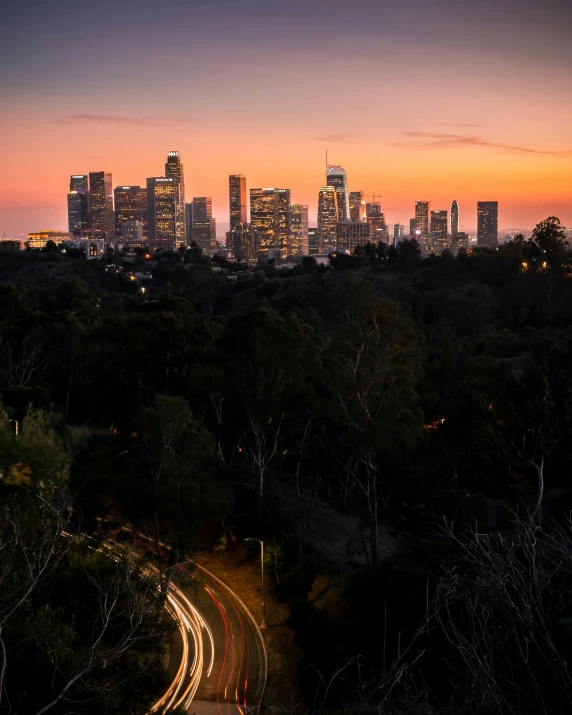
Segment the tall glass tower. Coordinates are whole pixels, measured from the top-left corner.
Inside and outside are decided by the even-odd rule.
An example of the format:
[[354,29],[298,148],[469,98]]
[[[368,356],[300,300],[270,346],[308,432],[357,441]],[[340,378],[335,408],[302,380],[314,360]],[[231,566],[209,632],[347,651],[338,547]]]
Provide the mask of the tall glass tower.
[[237,174],[229,176],[229,197],[230,219],[230,230],[232,231],[237,225],[247,223],[247,209],[246,186],[246,179],[243,175]]
[[113,241],[115,234],[112,179],[111,173],[102,171],[100,172],[89,172],[90,230],[93,238],[105,239],[108,243]]
[[477,203],[477,242],[478,246],[483,246],[496,247],[498,244],[498,201],[481,201]]
[[167,161],[165,165],[165,177],[172,179],[174,183],[175,201],[175,235],[177,247],[182,243],[186,243],[186,223],[185,200],[185,190],[183,165],[178,151],[168,151]]
[[459,206],[457,201],[453,200],[451,204],[450,229],[450,234],[454,237],[459,231]]
[[337,242],[337,225],[339,212],[338,207],[338,193],[336,188],[331,185],[321,186],[318,199],[318,228],[321,247],[324,252],[335,250]]
[[270,248],[278,247],[283,258],[287,255],[290,238],[290,189],[264,188],[250,189],[250,203],[251,225],[252,229],[258,232],[261,250],[266,251]]
[[176,247],[175,195],[174,179],[166,177],[152,177],[147,179],[148,230],[149,241],[154,248],[172,249]]
[[326,176],[326,184],[335,187],[337,193],[338,221],[346,220],[350,218],[350,208],[348,186],[346,171],[340,166],[327,165]]
[[429,232],[430,228],[429,224],[431,203],[428,201],[417,201],[415,204],[415,210],[416,230],[420,232],[419,236],[427,236]]

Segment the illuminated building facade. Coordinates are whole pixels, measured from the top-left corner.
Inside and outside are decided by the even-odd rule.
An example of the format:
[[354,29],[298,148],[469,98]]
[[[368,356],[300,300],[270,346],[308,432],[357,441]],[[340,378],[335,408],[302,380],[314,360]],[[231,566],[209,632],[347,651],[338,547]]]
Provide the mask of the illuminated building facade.
[[175,187],[173,178],[163,177],[152,177],[147,179],[148,237],[150,245],[155,248],[172,249],[176,246],[175,196]]
[[282,258],[288,256],[288,246],[290,238],[290,189],[263,188],[250,190],[250,201],[251,227],[258,233],[260,241],[260,250],[267,252],[269,247],[278,247]]
[[174,184],[175,206],[175,233],[177,246],[186,243],[186,224],[185,201],[185,194],[184,171],[182,162],[178,151],[169,151],[167,157],[167,161],[165,165],[165,177],[172,179]]
[[320,236],[320,252],[326,252],[336,249],[337,239],[338,207],[337,201],[338,197],[337,189],[331,185],[321,186],[318,199],[318,229]]
[[73,235],[69,232],[65,232],[53,230],[43,230],[36,232],[28,233],[27,246],[32,249],[44,249],[48,241],[52,241],[57,245],[73,239]]
[[337,250],[354,252],[357,245],[365,246],[368,243],[372,243],[372,227],[370,223],[359,221],[345,220],[337,223],[336,232],[337,230]]
[[355,191],[349,193],[349,218],[353,221],[363,221],[365,218],[365,195],[363,191]]
[[434,250],[440,253],[448,247],[448,212],[445,210],[432,210],[430,216],[430,236],[432,245]]
[[117,186],[114,190],[116,235],[118,240],[122,238],[122,227],[124,222],[129,221],[136,221],[141,223],[143,227],[143,238],[147,239],[148,235],[147,216],[147,188],[138,186]]
[[430,211],[430,201],[417,201],[415,204],[415,219],[416,225],[415,230],[420,232],[420,236],[427,236],[430,229],[429,225]]
[[308,255],[308,205],[295,204],[290,206],[290,235],[288,256],[293,256]]
[[243,175],[238,174],[229,176],[229,197],[230,219],[230,226],[231,232],[237,225],[247,223],[247,206],[246,179]]
[[88,175],[70,175],[70,192],[77,191],[89,191]]
[[326,171],[326,184],[335,187],[337,194],[337,199],[338,221],[348,220],[350,217],[350,208],[348,186],[346,171],[340,166],[328,165]]
[[459,231],[459,206],[457,201],[453,200],[451,204],[450,215],[450,232],[451,236],[455,236]]
[[113,204],[113,199],[112,176],[110,172],[89,172],[90,233],[92,238],[106,240],[108,243],[113,241],[115,236],[115,228]]
[[67,196],[68,222],[69,232],[74,236],[79,237],[88,233],[90,220],[89,207],[89,191],[80,189],[71,189]]
[[205,251],[216,246],[216,221],[212,216],[212,197],[194,197],[192,204],[192,240],[196,243],[198,247]]
[[477,242],[478,246],[483,246],[496,247],[498,244],[498,201],[483,201],[477,203]]
[[385,220],[385,216],[381,209],[381,204],[376,202],[377,203],[366,203],[366,220],[371,226],[371,240],[376,244],[380,242],[389,243],[389,234]]
[[452,243],[452,249],[458,253],[461,250],[466,250],[469,245],[469,237],[467,233],[463,232],[458,232],[453,236]]
[[309,227],[308,232],[308,255],[320,254],[322,250],[321,246],[320,233],[318,227]]
[[395,245],[404,238],[405,230],[405,226],[398,224],[393,224],[393,241],[394,245]]
[[121,225],[121,235],[120,237],[121,243],[128,247],[144,247],[146,241],[144,237],[143,223],[139,220],[124,220]]
[[256,231],[247,223],[239,223],[227,233],[227,249],[231,250],[236,261],[244,261],[253,262],[256,260],[259,249],[259,237]]

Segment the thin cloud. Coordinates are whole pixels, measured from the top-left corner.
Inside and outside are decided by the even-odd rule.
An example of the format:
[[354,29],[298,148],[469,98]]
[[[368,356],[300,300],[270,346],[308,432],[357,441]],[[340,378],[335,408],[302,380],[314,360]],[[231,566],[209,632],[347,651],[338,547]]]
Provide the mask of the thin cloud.
[[475,135],[469,135],[437,133],[414,131],[401,132],[410,141],[398,142],[397,145],[408,148],[419,149],[444,148],[456,148],[470,146],[476,146],[494,149],[512,153],[541,155],[554,156],[562,156],[561,152],[543,150],[526,147],[505,144],[489,140],[483,137]]
[[349,133],[333,133],[314,138],[317,141],[328,143],[354,143],[360,140],[359,139],[358,135]]
[[170,126],[182,123],[185,120],[176,118],[169,118],[159,121],[141,117],[133,117],[114,115],[86,114],[73,114],[59,120],[54,120],[55,123],[63,124],[84,123],[100,124],[104,125],[135,126],[147,127],[152,126]]
[[479,122],[471,123],[453,123],[431,122],[427,122],[426,124],[437,126],[447,127],[466,128],[478,128],[495,127],[499,125],[487,123],[477,123]]

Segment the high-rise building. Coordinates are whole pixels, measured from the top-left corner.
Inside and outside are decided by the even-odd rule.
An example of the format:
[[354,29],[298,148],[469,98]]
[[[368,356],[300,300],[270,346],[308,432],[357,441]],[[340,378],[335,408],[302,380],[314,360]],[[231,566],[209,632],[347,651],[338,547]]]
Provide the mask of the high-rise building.
[[176,248],[175,190],[174,178],[162,177],[152,177],[147,179],[148,230],[149,243],[155,248],[172,249]]
[[280,249],[281,256],[285,257],[288,252],[288,244],[290,237],[290,189],[262,188],[250,190],[250,200],[251,228],[258,232],[260,243],[260,250],[267,252],[269,247],[276,247]]
[[336,187],[331,185],[321,186],[318,199],[318,229],[320,236],[320,244],[321,251],[327,252],[335,249],[337,241],[338,203],[338,193]]
[[247,223],[237,223],[227,234],[227,249],[231,250],[236,261],[255,261],[259,248],[259,238],[257,232]]
[[124,220],[121,225],[121,234],[120,238],[122,243],[126,246],[131,247],[143,247],[145,244],[143,226],[142,220]]
[[89,172],[89,191],[90,195],[89,199],[90,209],[90,229],[91,237],[97,239],[103,239],[109,242],[113,241],[115,234],[115,229],[113,203],[112,175],[108,172]]
[[338,220],[342,221],[350,218],[350,210],[348,186],[346,171],[340,166],[327,165],[326,176],[326,184],[335,187],[337,194],[337,200]]
[[459,206],[457,201],[453,200],[451,204],[450,223],[450,232],[451,236],[455,236],[459,231]]
[[365,220],[365,195],[363,191],[354,191],[349,193],[349,218],[353,221],[361,221]]
[[434,249],[441,253],[448,246],[448,212],[445,210],[432,210],[430,216],[430,236]]
[[498,201],[481,201],[477,203],[477,242],[478,246],[485,246],[496,247],[498,244]]
[[289,250],[288,255],[293,256],[308,255],[308,205],[295,204],[290,207],[290,233]]
[[415,204],[415,211],[416,231],[419,231],[421,236],[427,236],[430,230],[429,222],[430,214],[430,201],[417,201]]
[[185,194],[184,171],[179,152],[177,151],[169,151],[167,157],[167,161],[165,165],[165,177],[173,179],[174,184],[175,202],[175,233],[177,246],[186,242],[186,224],[185,201]]
[[394,245],[403,239],[405,233],[405,229],[404,225],[394,224],[393,227],[393,241]]
[[68,219],[68,228],[70,233],[74,236],[79,237],[87,235],[90,223],[89,204],[89,192],[86,190],[71,190],[67,195]]
[[320,253],[322,249],[319,229],[316,227],[309,227],[308,232],[308,254],[312,255]]
[[409,234],[410,238],[416,238],[416,235],[417,223],[415,218],[411,218],[409,224]]
[[114,188],[115,211],[115,219],[116,235],[118,239],[122,238],[122,226],[125,221],[136,221],[141,223],[143,227],[143,236],[145,240],[148,236],[147,217],[147,189],[143,187],[131,185],[129,186],[118,186]]
[[77,191],[89,191],[88,179],[88,175],[70,175],[70,192]]
[[463,232],[457,232],[452,239],[452,247],[454,251],[458,253],[462,249],[467,250],[469,243],[469,237],[467,233]]
[[193,222],[192,231],[192,240],[196,243],[198,247],[205,251],[216,246],[216,221],[212,215],[212,197],[193,197],[192,218]]
[[389,233],[386,225],[384,212],[382,212],[380,203],[366,203],[366,220],[372,226],[371,235],[371,240],[377,244],[380,242],[389,243]]
[[336,229],[337,233],[337,249],[344,251],[354,252],[357,245],[365,245],[372,242],[372,226],[369,222],[345,220],[337,223]]
[[185,204],[186,228],[186,235],[187,245],[191,246],[192,240],[193,212],[193,206],[192,202],[190,202]]
[[242,174],[229,175],[229,196],[230,218],[230,227],[231,231],[239,224],[247,223],[247,206],[246,183],[246,179]]

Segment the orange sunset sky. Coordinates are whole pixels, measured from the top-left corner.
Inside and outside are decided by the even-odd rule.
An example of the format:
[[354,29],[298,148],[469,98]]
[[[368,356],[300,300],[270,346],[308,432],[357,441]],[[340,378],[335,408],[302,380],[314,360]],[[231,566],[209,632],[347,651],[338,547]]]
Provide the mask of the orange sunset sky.
[[3,41],[0,231],[11,237],[42,228],[67,229],[66,195],[70,173],[111,170],[114,184],[145,184],[146,177],[161,175],[168,150],[180,150],[184,164],[187,197],[212,195],[220,235],[228,221],[228,173],[244,173],[249,188],[273,186],[292,189],[292,203],[309,203],[311,223],[315,222],[318,188],[324,183],[326,147],[330,162],[345,166],[350,189],[380,195],[389,222],[408,224],[415,200],[430,200],[433,208],[448,208],[453,198],[460,202],[462,230],[475,230],[477,200],[499,200],[500,228],[527,228],[553,213],[572,227],[572,3],[554,0],[543,3],[521,0],[446,1],[294,0],[287,4],[249,0],[168,0],[161,4],[101,0],[98,13],[68,0],[48,2],[8,2],[2,12]]

